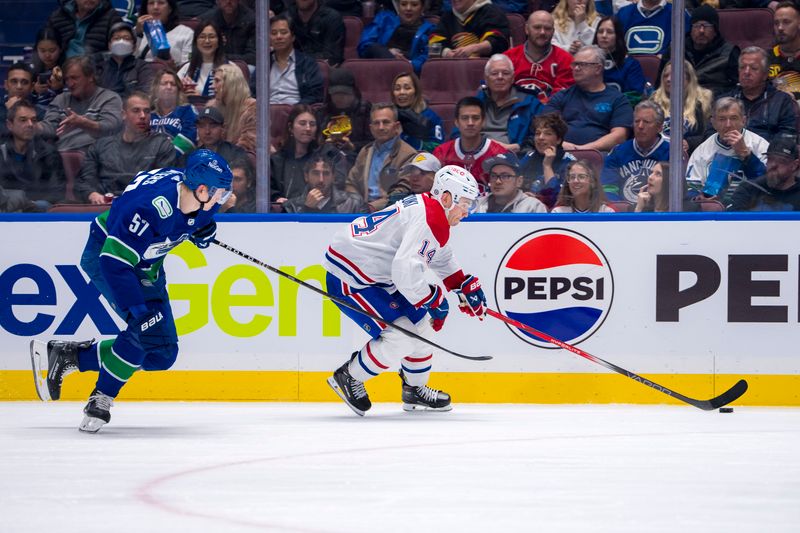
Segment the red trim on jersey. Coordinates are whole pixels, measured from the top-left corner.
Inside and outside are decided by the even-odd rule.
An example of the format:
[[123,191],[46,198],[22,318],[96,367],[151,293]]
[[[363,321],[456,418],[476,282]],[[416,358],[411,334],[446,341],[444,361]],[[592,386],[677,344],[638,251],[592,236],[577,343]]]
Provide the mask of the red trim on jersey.
[[405,357],[404,360],[409,362],[416,363],[420,363],[428,361],[432,358],[432,354],[422,357]]
[[362,277],[366,281],[370,283],[375,283],[375,281],[368,276],[364,274],[358,266],[357,266],[347,258],[334,250],[329,246],[328,251],[335,256],[341,260],[346,263]]
[[[373,308],[369,304],[362,296],[357,293],[354,293],[349,296],[363,309],[371,313],[376,316],[380,317],[380,314]],[[383,322],[379,321],[375,321],[382,329],[386,329],[387,325]]]
[[444,210],[439,201],[431,197],[429,193],[423,193],[422,197],[426,215],[426,221],[430,229],[440,246],[445,246],[449,240],[450,232],[450,226]]
[[485,137],[483,143],[477,151],[472,156],[472,164],[467,164],[464,159],[465,155],[461,147],[461,138],[445,142],[434,149],[433,154],[441,163],[443,167],[449,165],[455,165],[463,168],[470,172],[475,178],[483,190],[488,189],[488,172],[484,171],[482,167],[482,162],[498,154],[509,152],[504,147],[495,141]]
[[372,361],[375,365],[384,370],[387,370],[389,367],[385,365],[378,361],[376,357],[372,354],[369,343],[367,343],[365,348],[368,356]]
[[443,282],[446,288],[450,291],[460,288],[464,281],[467,279],[465,275],[462,270],[458,270],[458,271],[445,278]]

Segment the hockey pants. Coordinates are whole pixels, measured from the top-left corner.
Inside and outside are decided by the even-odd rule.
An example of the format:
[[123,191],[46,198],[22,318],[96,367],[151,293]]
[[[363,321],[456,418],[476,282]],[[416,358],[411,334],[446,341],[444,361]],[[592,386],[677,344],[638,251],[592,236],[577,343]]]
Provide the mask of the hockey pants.
[[370,287],[362,289],[353,289],[333,274],[327,273],[327,291],[334,296],[384,319],[380,322],[342,306],[338,306],[342,312],[357,324],[372,337],[349,364],[349,372],[355,378],[361,381],[365,381],[383,372],[396,370],[399,366],[404,372],[407,382],[415,387],[427,384],[432,364],[431,346],[408,336],[391,327],[387,327],[387,323],[395,323],[426,338],[431,338],[434,332],[430,325],[425,309],[417,309],[398,291],[391,293],[379,287]]
[[[166,281],[162,268],[157,279],[154,283],[143,275],[139,279],[146,304],[150,310],[162,312],[164,318],[157,326],[142,333],[128,327],[114,339],[109,339],[94,343],[88,348],[79,352],[79,371],[99,371],[97,389],[109,396],[116,397],[123,386],[137,370],[142,369],[150,371],[168,369],[174,364],[178,351],[178,338],[166,288]],[[116,304],[107,282],[100,271],[98,258],[105,238],[103,234],[93,226],[81,259],[81,266],[96,287],[121,317],[126,320]]]

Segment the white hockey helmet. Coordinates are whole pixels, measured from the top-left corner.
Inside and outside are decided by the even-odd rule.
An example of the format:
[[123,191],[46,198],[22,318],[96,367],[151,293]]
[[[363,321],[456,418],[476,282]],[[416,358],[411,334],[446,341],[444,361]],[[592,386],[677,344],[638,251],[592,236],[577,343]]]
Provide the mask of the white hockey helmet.
[[431,190],[431,196],[436,199],[441,203],[443,194],[448,191],[452,195],[453,205],[462,204],[469,208],[478,197],[480,191],[477,182],[471,173],[462,167],[455,165],[448,165],[443,167],[435,173],[433,183]]

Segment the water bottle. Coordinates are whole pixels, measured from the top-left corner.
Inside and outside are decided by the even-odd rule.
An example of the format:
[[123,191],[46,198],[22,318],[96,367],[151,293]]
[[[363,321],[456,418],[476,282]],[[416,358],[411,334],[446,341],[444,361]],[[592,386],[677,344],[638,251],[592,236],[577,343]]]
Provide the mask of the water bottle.
[[374,20],[376,9],[376,2],[373,0],[366,0],[362,2],[362,18],[367,20],[367,23],[371,22],[373,18]]
[[722,191],[727,187],[729,180],[729,176],[739,171],[742,165],[742,161],[736,157],[732,157],[717,153],[709,166],[708,173],[702,192],[708,196],[719,196]]
[[143,29],[149,44],[152,55],[161,59],[170,59],[170,45],[163,25],[160,20],[149,20],[144,23]]

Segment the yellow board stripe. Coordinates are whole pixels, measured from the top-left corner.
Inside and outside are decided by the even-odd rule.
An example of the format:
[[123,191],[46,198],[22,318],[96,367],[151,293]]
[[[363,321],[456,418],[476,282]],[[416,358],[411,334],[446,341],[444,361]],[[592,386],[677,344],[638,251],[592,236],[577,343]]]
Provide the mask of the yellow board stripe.
[[[678,404],[682,403],[652,389],[615,374],[557,373],[433,373],[430,385],[450,393],[455,403],[512,403],[581,404],[585,403]],[[325,382],[331,372],[259,371],[171,371],[163,372],[138,372],[123,389],[120,399],[151,401],[169,400],[198,401],[338,401]],[[748,380],[750,389],[735,405],[800,406],[800,375],[737,375],[667,374],[653,374],[646,377],[662,385],[699,399],[707,399],[725,390],[742,377]],[[35,400],[36,396],[31,371],[0,371],[0,400]],[[373,401],[400,402],[400,378],[389,372],[369,381],[366,387]],[[95,384],[97,372],[86,372],[65,377],[62,399],[85,401]]]

